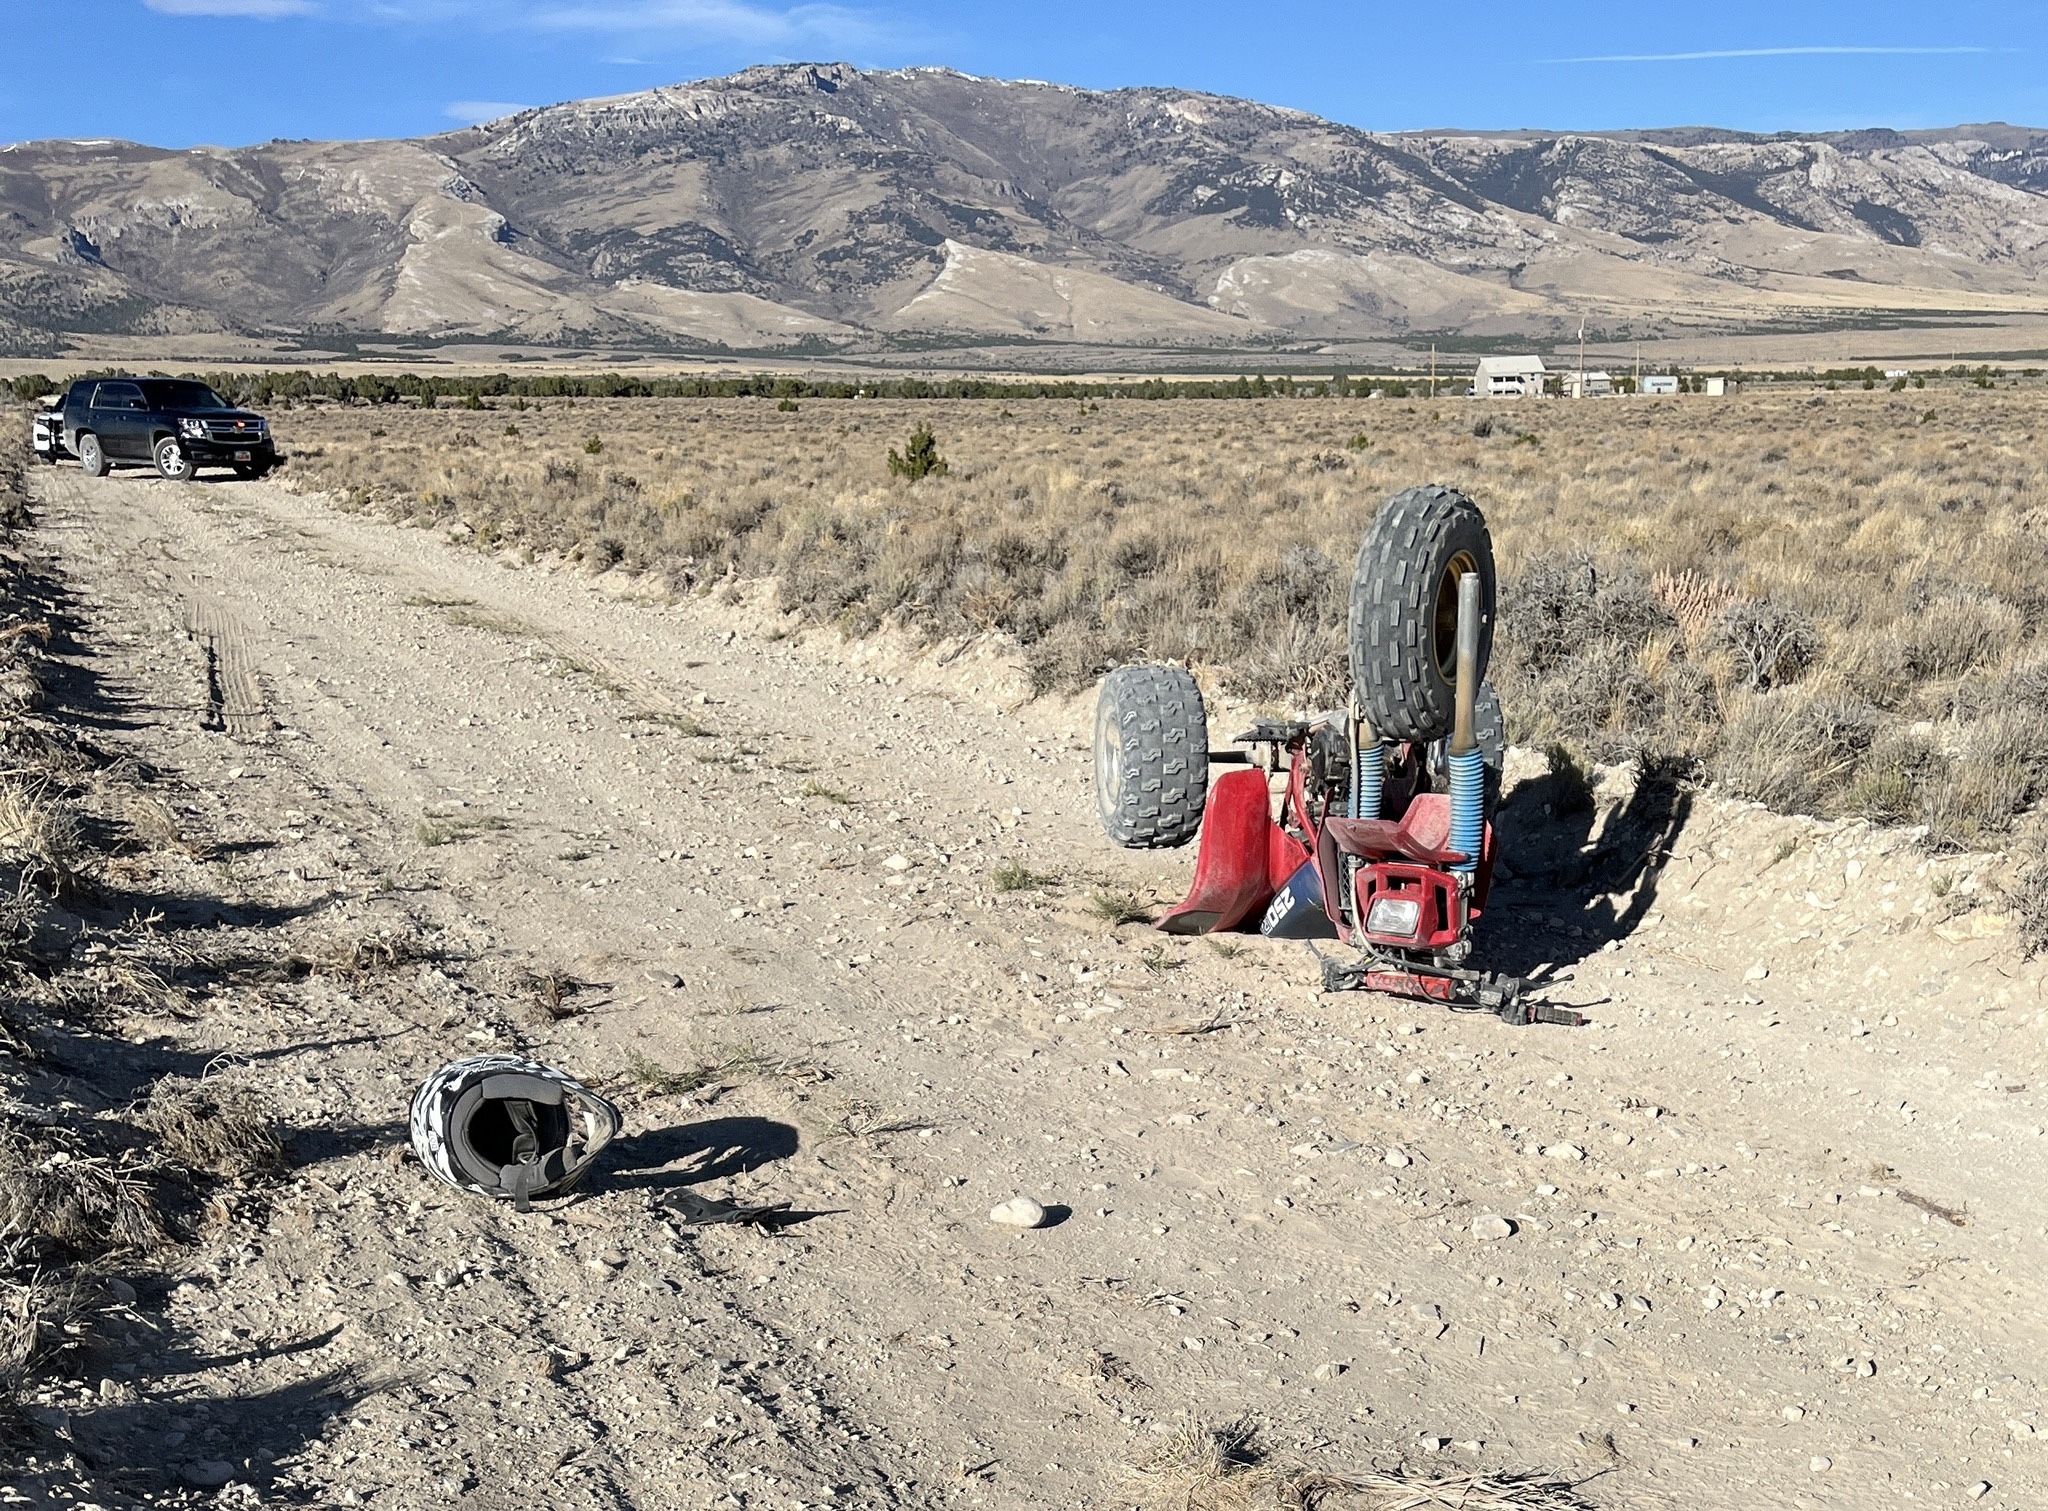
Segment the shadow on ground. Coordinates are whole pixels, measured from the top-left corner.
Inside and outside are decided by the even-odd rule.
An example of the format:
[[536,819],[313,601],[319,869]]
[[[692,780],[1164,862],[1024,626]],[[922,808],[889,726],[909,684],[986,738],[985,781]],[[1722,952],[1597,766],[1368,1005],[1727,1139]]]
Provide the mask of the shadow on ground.
[[1503,802],[1495,820],[1499,852],[1513,877],[1497,882],[1478,936],[1478,965],[1512,975],[1528,975],[1543,964],[1567,967],[1632,934],[1655,906],[1665,867],[1694,807],[1693,787],[1677,774],[1652,767],[1640,773],[1629,796],[1617,806],[1599,802],[1576,773],[1555,773],[1519,783]]
[[616,1142],[606,1154],[606,1188],[661,1190],[716,1180],[750,1172],[794,1155],[799,1148],[799,1130],[785,1123],[754,1117],[727,1117],[646,1132]]

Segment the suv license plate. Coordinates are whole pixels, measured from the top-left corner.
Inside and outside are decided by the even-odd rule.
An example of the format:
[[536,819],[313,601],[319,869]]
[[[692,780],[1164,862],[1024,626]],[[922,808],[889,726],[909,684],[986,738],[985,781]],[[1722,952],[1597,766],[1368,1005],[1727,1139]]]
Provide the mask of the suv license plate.
[[239,463],[245,463],[252,461],[252,453],[247,451],[239,451],[234,453],[233,460]]

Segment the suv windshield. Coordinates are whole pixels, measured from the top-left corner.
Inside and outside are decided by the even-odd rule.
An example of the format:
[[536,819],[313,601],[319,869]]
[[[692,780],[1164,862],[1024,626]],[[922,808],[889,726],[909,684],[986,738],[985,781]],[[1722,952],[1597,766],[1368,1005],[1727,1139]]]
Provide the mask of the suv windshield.
[[232,407],[206,385],[195,381],[173,380],[148,380],[141,384],[154,410],[225,410]]

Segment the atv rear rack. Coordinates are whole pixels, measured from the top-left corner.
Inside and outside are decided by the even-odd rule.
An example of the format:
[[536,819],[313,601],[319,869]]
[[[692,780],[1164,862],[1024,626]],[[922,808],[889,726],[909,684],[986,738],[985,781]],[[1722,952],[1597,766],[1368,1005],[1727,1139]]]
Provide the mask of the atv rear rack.
[[1587,1022],[1580,1012],[1526,999],[1528,980],[1495,973],[1428,964],[1384,953],[1367,954],[1349,962],[1318,954],[1324,991],[1365,990],[1441,1002],[1454,1010],[1492,1013],[1511,1026],[1542,1024],[1581,1028]]

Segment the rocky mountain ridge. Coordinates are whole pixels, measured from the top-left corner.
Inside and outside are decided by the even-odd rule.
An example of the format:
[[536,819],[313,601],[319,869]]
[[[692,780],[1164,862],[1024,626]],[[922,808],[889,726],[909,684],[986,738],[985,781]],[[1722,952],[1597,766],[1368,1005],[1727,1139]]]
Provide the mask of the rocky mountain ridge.
[[2048,133],[2006,126],[1764,137],[1700,128],[1622,133],[1372,133],[1258,103],[1163,88],[1097,92],[924,69],[869,73],[841,65],[784,65],[614,98],[566,103],[432,139],[165,150],[107,141],[26,143],[0,149],[0,348],[46,349],[68,332],[306,334],[744,349],[934,339],[1200,346],[1565,332],[1583,319],[1609,335],[2048,311]]

